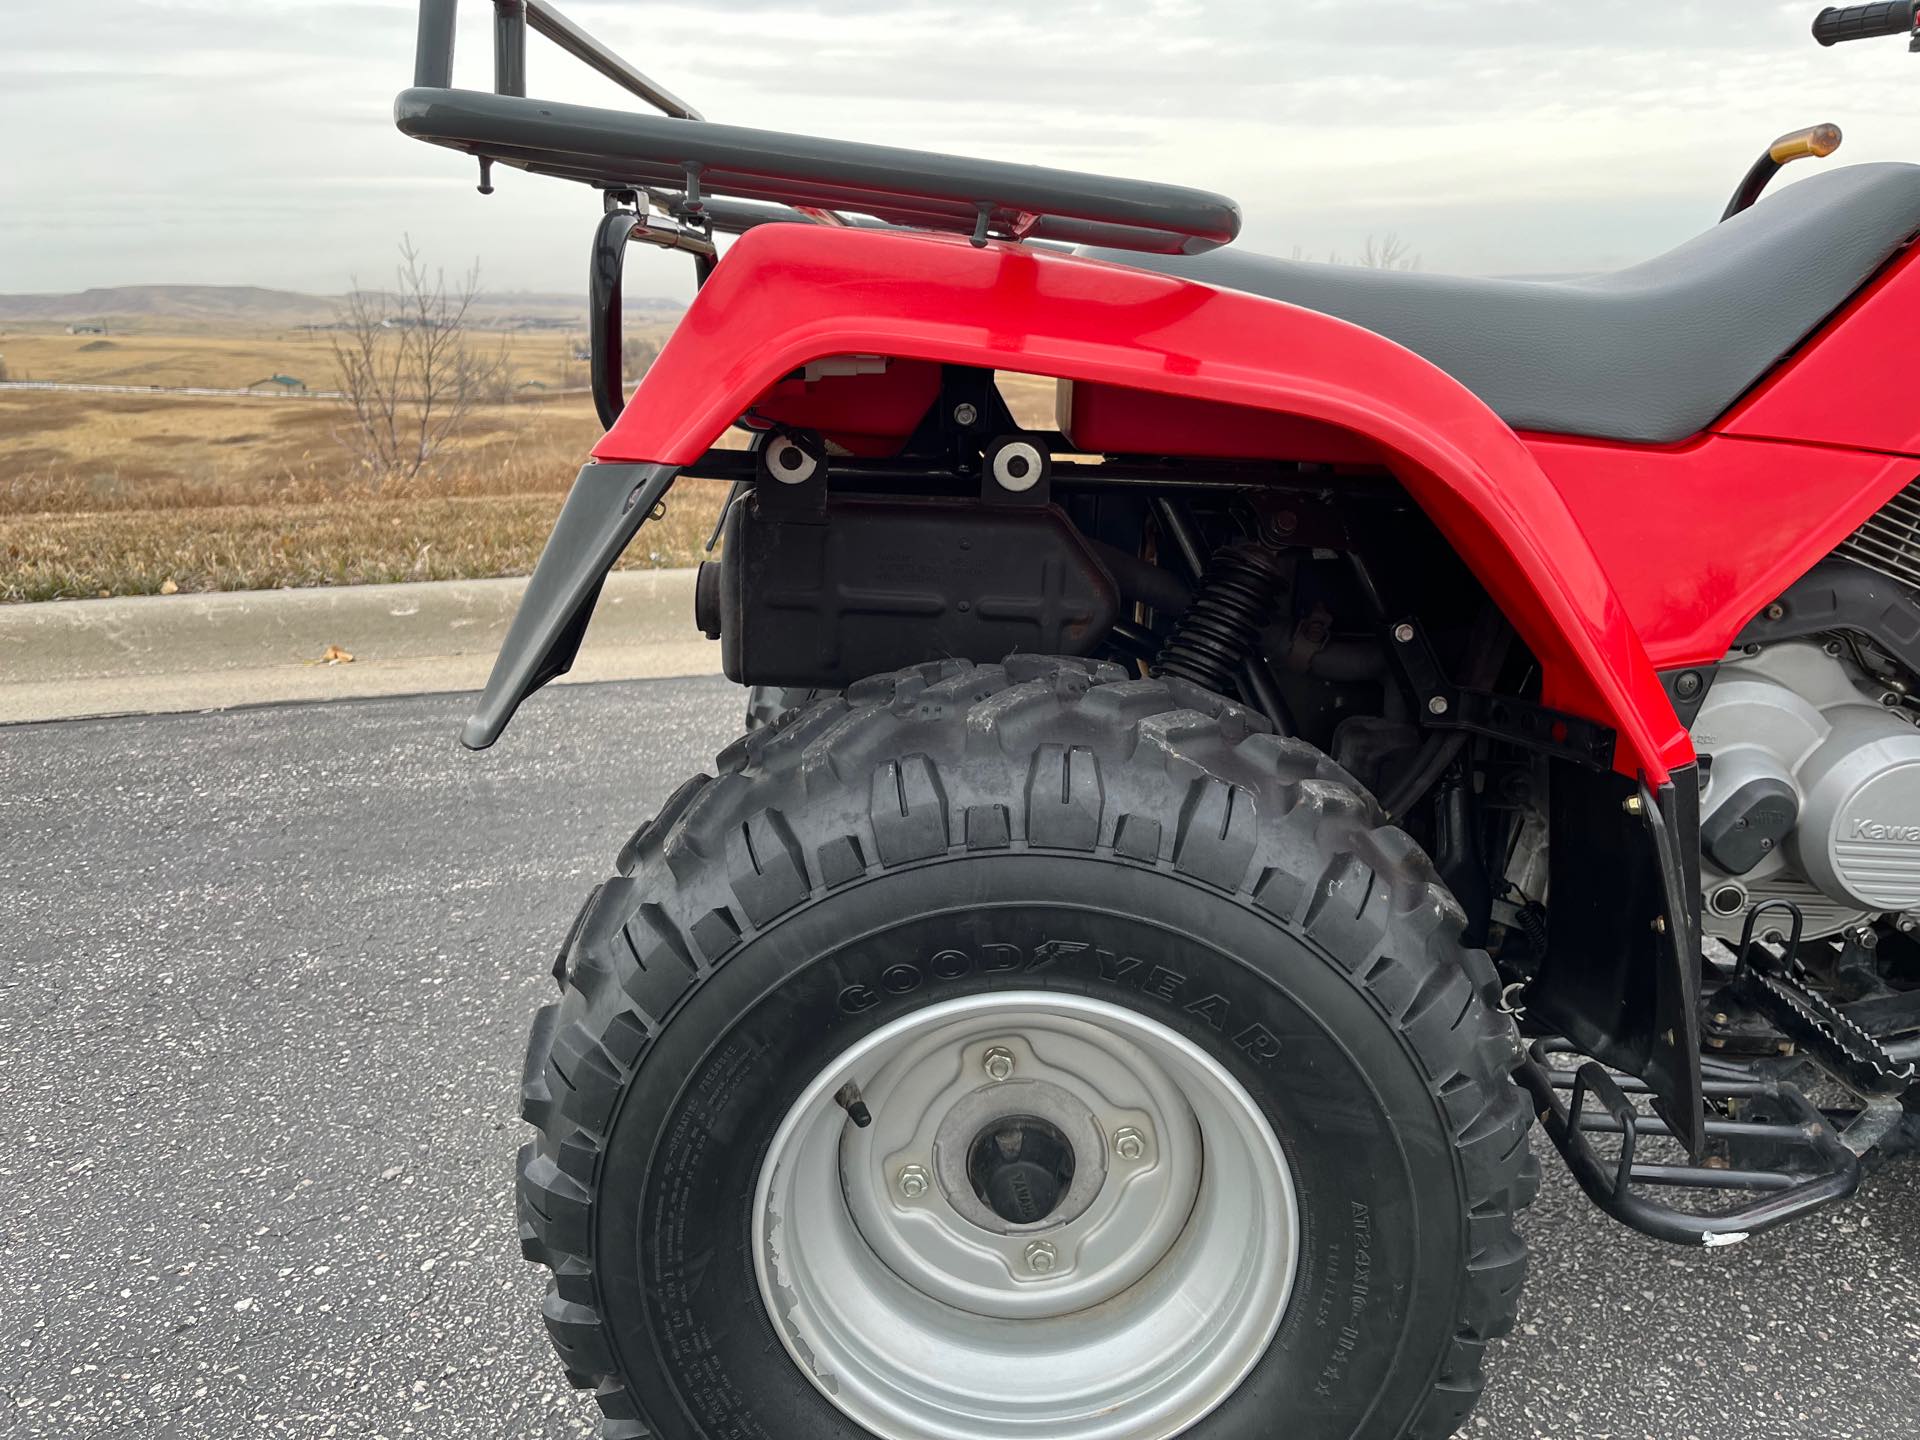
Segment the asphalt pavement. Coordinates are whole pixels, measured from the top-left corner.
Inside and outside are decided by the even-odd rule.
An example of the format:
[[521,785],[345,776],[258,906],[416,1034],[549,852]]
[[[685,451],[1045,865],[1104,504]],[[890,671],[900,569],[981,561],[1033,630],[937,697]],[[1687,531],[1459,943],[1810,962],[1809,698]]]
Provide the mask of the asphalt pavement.
[[[454,743],[468,698],[444,695],[0,727],[0,1436],[53,1440],[267,1436],[589,1437],[591,1405],[565,1387],[537,1322],[540,1276],[517,1257],[508,1185],[521,1130],[514,1103],[526,1021],[550,989],[546,968],[581,898],[640,819],[734,732],[742,696],[722,680],[582,684],[536,696],[496,751],[475,757]],[[1492,1353],[1493,1386],[1466,1433],[1484,1440],[1846,1440],[1914,1435],[1920,1410],[1920,1165],[1884,1170],[1852,1205],[1729,1250],[1684,1253],[1637,1238],[1588,1207],[1549,1154],[1543,1197],[1524,1225],[1536,1260],[1519,1333]]]

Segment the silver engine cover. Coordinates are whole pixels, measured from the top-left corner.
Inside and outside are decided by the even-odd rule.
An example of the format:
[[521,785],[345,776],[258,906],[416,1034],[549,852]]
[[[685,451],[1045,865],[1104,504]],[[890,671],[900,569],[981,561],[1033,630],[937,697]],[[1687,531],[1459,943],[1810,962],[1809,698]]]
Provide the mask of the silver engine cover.
[[1701,809],[1707,823],[1747,783],[1765,778],[1789,785],[1799,801],[1798,821],[1784,842],[1743,875],[1724,875],[1708,860],[1703,866],[1708,931],[1735,938],[1749,906],[1774,898],[1794,899],[1806,913],[1808,937],[1836,932],[1876,914],[1920,909],[1920,731],[1904,711],[1886,708],[1845,663],[1814,642],[1789,642],[1722,666],[1691,730],[1697,752],[1713,757]]

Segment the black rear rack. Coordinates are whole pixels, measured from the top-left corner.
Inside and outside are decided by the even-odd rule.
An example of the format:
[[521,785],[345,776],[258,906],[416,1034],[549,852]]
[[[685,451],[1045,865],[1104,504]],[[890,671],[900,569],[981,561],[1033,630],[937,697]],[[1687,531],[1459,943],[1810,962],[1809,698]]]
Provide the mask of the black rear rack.
[[[456,0],[422,0],[414,83],[396,101],[396,124],[408,135],[481,158],[483,190],[493,163],[645,197],[654,207],[704,232],[736,232],[770,221],[879,224],[968,234],[981,244],[989,238],[1085,243],[1154,253],[1194,253],[1226,244],[1239,232],[1240,210],[1229,198],[1184,187],[716,124],[563,17],[545,0],[495,0],[495,93],[452,87]],[[648,115],[527,98],[525,56],[530,27],[662,112]]]

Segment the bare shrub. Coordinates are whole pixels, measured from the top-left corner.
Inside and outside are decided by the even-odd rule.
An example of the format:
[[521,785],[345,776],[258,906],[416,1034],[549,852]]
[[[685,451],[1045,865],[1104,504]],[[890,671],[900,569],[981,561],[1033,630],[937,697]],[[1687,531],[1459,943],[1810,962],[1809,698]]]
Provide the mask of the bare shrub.
[[[1381,270],[1413,271],[1420,269],[1421,257],[1394,232],[1389,232],[1382,238],[1368,236],[1360,253],[1350,260],[1336,250],[1328,254],[1325,263]],[[1301,246],[1294,245],[1290,258],[1296,261],[1312,261],[1314,257],[1307,254]]]
[[1395,232],[1389,232],[1378,241],[1369,234],[1360,255],[1352,263],[1362,268],[1386,270],[1417,270],[1421,259]]
[[622,368],[624,381],[630,384],[646,373],[658,357],[659,345],[651,340],[640,338],[629,338],[624,341],[622,347]]
[[469,331],[469,315],[479,292],[477,263],[452,287],[441,269],[429,269],[409,238],[403,238],[392,291],[352,289],[330,338],[338,388],[352,421],[336,437],[352,452],[374,490],[389,480],[410,480],[431,464],[457,437],[477,406],[501,397],[510,389],[504,344],[485,350]]

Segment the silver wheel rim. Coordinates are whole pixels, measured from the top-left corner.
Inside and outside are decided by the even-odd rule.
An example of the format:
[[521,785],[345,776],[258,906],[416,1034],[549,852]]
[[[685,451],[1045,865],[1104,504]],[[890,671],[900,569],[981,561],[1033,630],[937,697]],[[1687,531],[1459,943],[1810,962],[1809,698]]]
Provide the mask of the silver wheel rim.
[[[1291,1174],[1270,1125],[1245,1089],[1204,1050],[1146,1016],[1102,1001],[1035,991],[979,995],[931,1006],[868,1035],[814,1080],[781,1122],[761,1172],[755,1199],[754,1254],[762,1301],[793,1362],[836,1408],[882,1440],[1165,1440],[1190,1428],[1230,1396],[1267,1350],[1286,1310],[1298,1259],[1298,1214]],[[850,1085],[873,1119],[863,1128],[849,1120]]]

